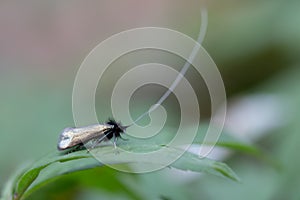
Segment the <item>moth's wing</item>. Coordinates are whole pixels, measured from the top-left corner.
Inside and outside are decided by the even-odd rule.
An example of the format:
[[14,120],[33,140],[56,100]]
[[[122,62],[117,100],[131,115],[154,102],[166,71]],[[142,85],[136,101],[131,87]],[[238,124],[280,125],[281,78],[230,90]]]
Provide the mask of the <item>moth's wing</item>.
[[99,135],[100,136],[89,141],[90,144],[85,144],[87,148],[92,149],[99,145],[101,142],[109,141],[108,136],[107,138],[107,134],[109,134],[109,130],[108,132],[103,132],[103,134]]

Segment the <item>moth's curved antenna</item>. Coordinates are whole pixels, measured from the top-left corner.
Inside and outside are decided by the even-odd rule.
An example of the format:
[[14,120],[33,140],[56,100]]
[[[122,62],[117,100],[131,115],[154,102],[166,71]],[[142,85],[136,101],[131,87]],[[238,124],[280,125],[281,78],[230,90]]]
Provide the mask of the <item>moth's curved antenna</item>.
[[[158,106],[162,104],[174,90],[186,73],[194,59],[199,50],[200,46],[196,45],[193,49],[188,59],[185,63],[183,67],[178,75],[172,84],[168,89],[161,97],[154,106],[153,106],[147,111],[141,115],[131,124],[125,127],[129,127],[139,121],[153,111],[158,108]],[[208,15],[206,7],[204,6],[201,10],[201,23],[199,33],[197,40],[198,44],[202,44],[206,34],[208,23]]]

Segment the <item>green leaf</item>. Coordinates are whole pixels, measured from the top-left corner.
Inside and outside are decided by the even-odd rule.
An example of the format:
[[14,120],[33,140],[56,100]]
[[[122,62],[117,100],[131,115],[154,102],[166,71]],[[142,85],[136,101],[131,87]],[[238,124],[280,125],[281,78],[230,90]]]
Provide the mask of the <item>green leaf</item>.
[[[97,161],[91,154],[87,153],[87,150],[82,150],[67,154],[56,152],[48,155],[35,163],[20,176],[18,176],[14,182],[13,189],[13,194],[14,200],[24,199],[41,187],[46,184],[65,174],[87,169],[98,167],[104,164]],[[116,150],[111,146],[104,146],[94,149],[99,151],[100,153],[107,158],[106,161],[109,164],[125,166],[129,164],[144,164],[146,165],[151,164],[159,166],[165,165],[164,158],[177,156],[181,150],[165,146],[152,144],[144,145],[136,143],[125,143],[119,145],[119,147],[133,152],[150,151],[156,150],[163,147],[166,151],[161,155],[162,159],[152,160],[142,159],[138,159],[135,157],[127,156],[123,156],[122,153],[116,154]],[[188,170],[196,172],[203,172],[228,178],[236,181],[239,180],[235,173],[225,164],[205,158],[201,158],[194,154],[187,152],[185,152],[177,161],[169,166],[175,168],[182,170]]]
[[[144,199],[138,195],[136,188],[129,188],[127,184],[124,181],[124,176],[126,180],[131,179],[129,180],[135,181],[139,180],[138,176],[134,176],[120,172],[105,166],[99,166],[99,162],[95,161],[96,166],[89,169],[80,170],[70,173],[65,174],[49,179],[41,185],[39,185],[39,181],[45,179],[45,176],[49,176],[49,174],[62,167],[57,166],[58,163],[51,165],[47,168],[47,172],[43,173],[42,171],[39,177],[34,183],[38,185],[37,189],[30,189],[26,193],[25,199],[35,200],[46,199],[99,199],[100,196],[102,200],[103,199],[126,199],[139,200]],[[82,165],[84,162],[88,162],[88,159],[80,159],[66,162],[74,166],[78,165]],[[95,194],[96,198],[89,198],[89,194]],[[64,165],[64,169],[65,168],[69,167]]]
[[80,154],[81,155],[75,154],[71,156],[70,155],[72,154],[67,155],[63,155],[60,153],[55,153],[49,155],[33,164],[17,181],[13,192],[14,199],[18,200],[22,197],[24,193],[28,188],[35,180],[43,169],[56,162],[66,162],[71,160],[83,158],[88,157],[88,155]]
[[29,186],[23,196],[23,199],[27,197],[44,185],[45,185],[57,179],[59,176],[70,173],[83,170],[101,166],[99,162],[98,162],[93,158],[80,158],[76,159],[73,159],[66,162],[55,162],[47,166],[44,170],[40,171],[39,175]]
[[230,167],[228,167],[225,163],[219,162],[206,158],[200,158],[199,156],[192,153],[187,152],[170,166],[172,166],[172,167],[183,170],[187,170],[195,172],[202,172],[219,176],[225,177],[231,179],[235,181],[240,181],[239,177],[232,171]]

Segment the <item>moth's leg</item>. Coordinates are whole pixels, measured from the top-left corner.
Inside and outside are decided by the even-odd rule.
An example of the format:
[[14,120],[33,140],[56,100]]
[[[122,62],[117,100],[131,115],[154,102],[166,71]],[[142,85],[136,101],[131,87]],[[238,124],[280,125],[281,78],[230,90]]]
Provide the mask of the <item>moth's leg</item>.
[[83,143],[81,143],[73,150],[77,151],[85,149],[85,145],[84,147]]
[[124,141],[128,141],[130,139],[124,138],[120,135],[119,138],[120,138]]
[[81,150],[85,149],[84,145],[81,143],[76,146],[72,148],[68,151],[66,152],[67,154]]
[[107,133],[108,134],[110,133],[108,132],[104,134],[101,138],[97,139],[96,140],[92,145],[90,149],[92,149],[96,147],[101,141],[107,137]]
[[116,145],[117,139],[116,135],[115,137],[115,132],[113,135],[113,143],[115,150],[117,147]]
[[[120,138],[124,141],[126,141],[130,139],[123,138],[122,135],[119,135]],[[127,135],[127,133],[125,129],[124,128],[123,134],[126,135]],[[126,129],[128,127],[127,125]]]
[[115,154],[119,154],[120,153],[117,148],[116,141],[117,143],[117,136],[116,138],[115,133],[113,133],[113,144],[114,146]]

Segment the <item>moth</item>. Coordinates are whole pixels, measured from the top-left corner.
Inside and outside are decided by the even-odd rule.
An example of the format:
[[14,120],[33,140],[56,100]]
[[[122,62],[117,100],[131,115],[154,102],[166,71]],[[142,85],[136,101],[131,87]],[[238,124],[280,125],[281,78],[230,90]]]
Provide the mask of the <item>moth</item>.
[[81,148],[83,147],[85,143],[92,141],[93,143],[92,148],[93,148],[102,141],[109,140],[113,139],[113,143],[115,148],[116,148],[116,143],[118,138],[121,138],[121,134],[125,132],[125,129],[129,126],[123,126],[119,123],[112,119],[111,119],[106,122],[107,123],[102,124],[98,124],[82,127],[76,128],[72,127],[66,128],[60,134],[58,143],[57,148],[61,151],[73,148]]

